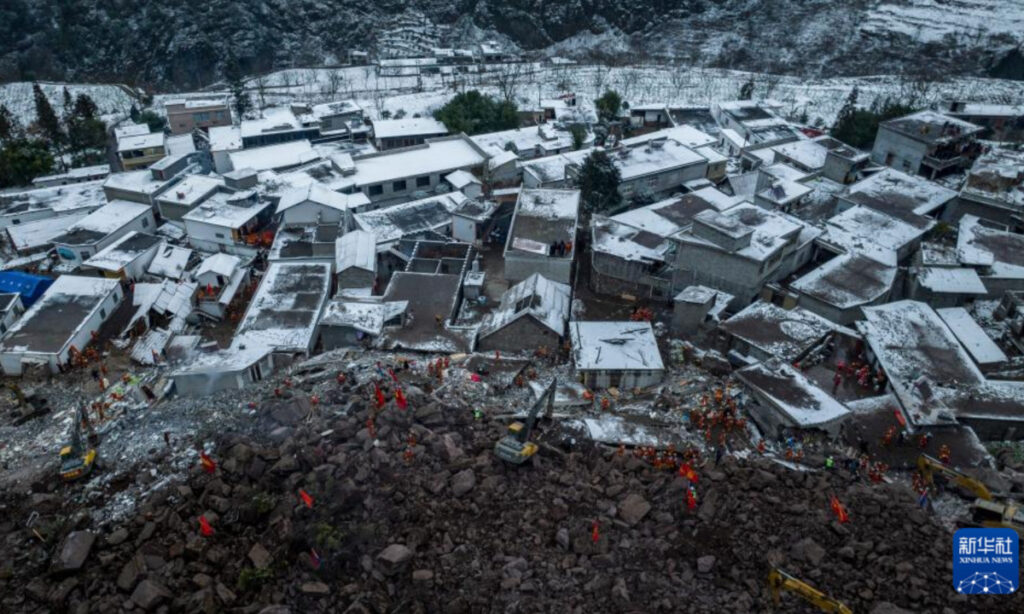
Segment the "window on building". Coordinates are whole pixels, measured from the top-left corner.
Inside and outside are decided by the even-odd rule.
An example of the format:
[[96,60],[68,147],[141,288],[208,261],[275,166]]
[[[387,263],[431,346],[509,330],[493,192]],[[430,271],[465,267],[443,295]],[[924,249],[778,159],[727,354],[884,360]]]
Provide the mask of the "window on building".
[[903,160],[902,165],[903,170],[907,171],[910,170],[911,165],[909,160]]
[[393,182],[392,187],[393,192],[401,192],[406,190],[407,183],[404,179],[400,181]]
[[91,255],[90,253],[86,251],[82,251],[81,253],[80,251],[80,255],[83,260],[87,260]]
[[0,322],[0,334],[4,333],[7,331],[7,327],[4,323]]
[[101,308],[100,311],[101,318],[105,318],[106,316],[106,310]]
[[149,226],[149,221],[147,218],[143,218],[142,221],[142,227],[144,228],[148,228]]
[[416,178],[416,187],[429,187],[431,183],[430,176],[422,176]]
[[225,237],[226,236],[222,233],[215,233],[215,237],[220,239],[224,239]]
[[378,184],[379,185],[374,185],[368,186],[367,190],[369,196],[374,196],[383,194],[383,186]]
[[21,222],[21,220],[17,218],[13,218],[15,219],[12,219],[12,225],[19,225]]

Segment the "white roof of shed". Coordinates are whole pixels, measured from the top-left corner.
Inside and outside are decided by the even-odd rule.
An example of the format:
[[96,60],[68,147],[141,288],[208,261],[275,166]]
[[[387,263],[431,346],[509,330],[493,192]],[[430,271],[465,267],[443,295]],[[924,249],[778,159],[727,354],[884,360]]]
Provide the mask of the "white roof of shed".
[[295,166],[316,160],[320,157],[308,140],[298,140],[278,144],[231,152],[229,156],[233,168],[249,168],[259,171],[280,169]]
[[361,230],[353,230],[336,239],[335,248],[336,270],[340,272],[352,268],[358,268],[373,272],[376,272],[376,238],[372,233]]
[[921,285],[935,293],[962,294],[968,294],[983,295],[987,294],[987,290],[974,268],[923,267],[918,274],[918,280]]
[[529,277],[508,289],[502,296],[499,307],[487,316],[478,333],[481,338],[488,336],[523,317],[530,316],[560,336],[565,336],[565,325],[570,313],[571,301],[571,291],[569,285],[549,280],[538,273],[533,273]]
[[193,276],[197,278],[209,273],[222,276],[226,278],[231,276],[234,271],[242,264],[242,260],[238,256],[225,253],[219,253],[206,257],[196,269]]
[[989,365],[1003,363],[1008,360],[1006,355],[975,320],[966,309],[959,307],[937,309],[936,312],[949,328],[954,335],[979,365]]
[[406,118],[390,120],[373,120],[373,129],[375,138],[391,138],[407,136],[441,135],[448,134],[448,130],[442,122],[429,118]]
[[663,364],[651,324],[648,322],[572,321],[569,326],[572,340],[574,362],[577,370],[620,370],[639,371],[662,370]]
[[156,255],[150,265],[147,272],[152,275],[160,276],[175,280],[181,280],[185,275],[188,262],[193,250],[183,247],[166,244],[163,244],[158,250]]
[[334,191],[319,183],[312,183],[304,187],[299,187],[288,190],[281,196],[276,212],[280,213],[290,208],[308,201],[341,211],[345,211],[350,208],[368,205],[370,202],[366,195],[360,192],[353,194],[344,194]]

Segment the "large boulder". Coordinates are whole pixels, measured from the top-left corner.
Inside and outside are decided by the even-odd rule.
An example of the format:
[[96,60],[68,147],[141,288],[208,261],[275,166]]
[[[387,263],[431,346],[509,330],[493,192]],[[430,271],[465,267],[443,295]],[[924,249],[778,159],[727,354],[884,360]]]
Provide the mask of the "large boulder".
[[54,562],[53,569],[56,573],[71,572],[76,571],[81,568],[89,554],[95,540],[95,534],[89,531],[73,531],[66,536],[58,552],[57,558]]
[[646,501],[641,495],[635,493],[631,493],[622,501],[618,508],[618,514],[621,519],[631,526],[635,525],[648,514],[651,508],[651,504]]
[[407,566],[414,553],[406,546],[402,544],[391,544],[377,555],[377,559],[381,564],[383,568],[383,573],[390,575],[397,573]]
[[171,598],[171,593],[162,585],[150,579],[146,579],[139,583],[131,597],[132,602],[145,610],[149,610],[153,609],[163,601]]
[[454,497],[461,497],[471,491],[476,486],[476,479],[475,474],[472,469],[466,469],[455,474],[451,480],[451,486]]

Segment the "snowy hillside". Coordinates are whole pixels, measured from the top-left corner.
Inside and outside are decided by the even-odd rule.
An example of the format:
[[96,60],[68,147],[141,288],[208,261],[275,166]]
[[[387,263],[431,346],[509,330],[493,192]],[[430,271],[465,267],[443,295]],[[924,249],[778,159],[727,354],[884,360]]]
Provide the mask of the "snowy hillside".
[[997,34],[1005,34],[1020,42],[1024,37],[1024,0],[904,0],[904,2],[882,2],[868,11],[861,30],[874,33],[901,33],[919,41],[937,41],[948,35],[968,38],[983,38]]
[[[61,84],[40,83],[41,87],[55,110],[60,113],[63,106],[63,88],[67,87],[72,99],[82,92],[91,97],[96,104],[100,113],[108,123],[128,115],[133,99],[124,88],[113,85]],[[23,127],[35,121],[35,109],[32,82],[16,82],[0,85],[0,104],[6,105]]]

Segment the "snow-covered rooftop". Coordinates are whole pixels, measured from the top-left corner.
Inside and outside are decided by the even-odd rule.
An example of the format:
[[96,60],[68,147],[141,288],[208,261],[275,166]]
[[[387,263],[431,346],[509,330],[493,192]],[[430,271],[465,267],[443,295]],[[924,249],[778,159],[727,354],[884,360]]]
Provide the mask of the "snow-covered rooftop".
[[571,304],[571,291],[569,285],[551,281],[537,273],[533,273],[529,277],[508,289],[502,296],[499,306],[486,317],[480,328],[479,337],[483,338],[492,334],[523,317],[531,317],[561,337],[565,335],[565,324],[569,317]]
[[91,318],[92,314],[99,309],[106,297],[120,288],[120,280],[61,274],[35,303],[11,326],[0,342],[0,350],[48,353],[60,353]]
[[20,252],[33,250],[51,245],[53,239],[63,234],[70,227],[74,226],[88,215],[87,211],[42,219],[8,226],[6,231],[14,248]]
[[116,273],[129,265],[162,242],[161,238],[154,235],[132,231],[97,253],[84,262],[84,266]]
[[932,144],[938,144],[958,139],[962,136],[980,133],[984,128],[960,119],[931,110],[925,110],[902,117],[882,122],[880,126],[900,133],[912,139]]
[[615,166],[619,169],[622,181],[628,181],[649,175],[666,172],[683,167],[698,164],[704,164],[708,161],[697,152],[672,140],[666,140],[660,144],[654,143],[609,151],[608,154]]
[[888,168],[851,186],[845,199],[885,213],[922,227],[930,222],[919,219],[936,211],[956,197],[956,192],[919,176],[910,175],[896,170]]
[[[826,225],[826,232],[841,231],[868,244],[896,251],[919,239],[934,226],[935,221],[930,218],[921,226],[913,225],[874,209],[858,205],[830,218]],[[840,239],[839,243],[845,247],[852,247]],[[867,251],[853,248],[851,251]]]
[[115,138],[119,141],[123,138],[134,136],[142,136],[152,133],[147,123],[127,123],[114,128],[114,132]]
[[129,171],[117,173],[113,173],[104,181],[103,186],[108,188],[136,193],[149,196],[161,190],[168,184],[168,180],[161,180],[153,178],[153,173],[149,170],[140,170],[136,171]]
[[[514,249],[535,253],[543,251],[544,255],[548,254],[547,247],[555,242],[574,240],[580,203],[580,190],[560,189],[532,189],[524,188],[520,192],[507,240],[506,251]],[[564,256],[571,258],[573,254],[569,253]]]
[[999,230],[985,226],[977,216],[966,215],[960,220],[959,231],[957,237],[957,249],[961,262],[966,265],[986,267],[986,277],[1018,279],[1024,278],[1024,235]]
[[235,255],[224,253],[218,253],[206,257],[194,271],[194,278],[199,279],[209,274],[217,275],[228,278],[243,264],[241,258]]
[[258,201],[254,203],[247,198],[254,194],[250,191],[232,194],[218,193],[184,215],[181,219],[185,222],[189,221],[235,229],[243,226],[270,206],[269,202]]
[[789,159],[810,171],[816,171],[822,169],[825,165],[828,149],[818,141],[813,140],[800,140],[774,146],[770,148],[777,154]]
[[119,138],[117,151],[121,153],[133,150],[155,148],[164,146],[164,134],[162,133],[154,133],[126,136]]
[[208,132],[211,151],[233,151],[242,149],[243,143],[241,129],[237,126],[216,126],[209,128]]
[[985,202],[991,202],[1019,210],[1024,208],[1024,152],[1000,148],[993,148],[981,155],[975,162],[961,193],[964,197]]
[[918,280],[919,284],[934,293],[946,294],[985,295],[989,293],[975,270],[971,268],[923,267],[918,272]]
[[174,280],[180,280],[185,277],[187,266],[193,251],[189,248],[165,244],[159,247],[157,252],[147,271],[149,274],[168,278]]
[[107,202],[103,189],[103,180],[83,183],[34,189],[24,191],[0,193],[0,215],[15,216],[22,212],[46,209],[50,209],[55,212],[68,212],[78,210],[99,208]]
[[386,322],[404,313],[408,307],[408,301],[396,301],[386,302],[382,301],[364,302],[349,301],[341,299],[335,299],[328,302],[321,320],[321,326],[347,326],[371,335],[380,335]]
[[350,177],[356,186],[366,186],[423,175],[448,172],[483,165],[487,158],[466,136],[457,136],[428,140],[425,144],[391,151],[355,157],[356,173]]
[[624,139],[620,142],[628,147],[644,144],[654,139],[667,138],[692,149],[717,143],[717,139],[689,125],[681,125],[655,131],[634,137]]
[[471,173],[464,170],[457,170],[444,177],[445,181],[452,185],[455,189],[460,190],[472,184],[481,184],[480,180]]
[[877,306],[863,307],[866,320],[857,324],[889,378],[911,385],[923,376],[933,384],[948,385],[978,383],[985,379],[950,329],[930,306],[920,302],[904,300]]
[[1007,356],[987,334],[967,310],[961,307],[939,308],[935,311],[957,339],[961,343],[977,364],[984,366],[1001,364],[1007,361]]
[[[706,210],[694,215],[694,222],[702,224],[730,237],[739,237],[747,234],[751,235],[749,244],[734,252],[739,255],[756,260],[763,260],[775,253],[790,241],[812,230],[797,219],[782,213],[769,211],[750,204],[741,204],[724,211]],[[677,235],[678,240],[709,245],[716,245],[709,241],[696,237],[691,231]],[[815,230],[808,235],[808,240],[813,239],[820,232]]]
[[271,107],[261,111],[262,118],[241,121],[240,129],[242,138],[253,137],[269,133],[284,132],[301,129],[301,124],[289,107]]
[[315,105],[311,107],[311,112],[314,117],[319,120],[325,117],[344,114],[354,113],[362,111],[361,107],[354,100],[348,99],[319,104]]
[[591,248],[594,252],[607,254],[628,261],[653,262],[664,261],[672,246],[671,242],[663,237],[645,230],[639,230],[634,226],[619,222],[614,218],[604,218],[596,217],[592,222],[591,226],[593,239]]
[[374,235],[378,244],[393,242],[404,237],[424,232],[442,229],[451,225],[451,214],[466,198],[461,192],[453,192],[405,203],[391,207],[355,214],[353,219],[357,227]]
[[312,183],[307,186],[294,188],[286,191],[281,197],[276,210],[278,214],[297,205],[307,202],[311,202],[341,211],[371,204],[366,195],[360,192],[352,194],[343,194],[332,190],[320,183]]
[[335,246],[335,259],[336,269],[339,273],[351,268],[358,268],[373,272],[376,272],[376,238],[372,233],[361,230],[353,230],[336,239]]
[[757,392],[759,396],[769,401],[793,427],[807,428],[811,427],[826,428],[850,415],[850,410],[785,361],[773,360],[768,362],[755,364],[741,369],[735,373],[738,378]]
[[475,135],[470,138],[490,155],[495,156],[508,153],[506,148],[510,143],[514,151],[526,155],[535,155],[548,151],[554,151],[566,149],[573,146],[573,136],[568,130],[556,130],[545,124],[535,126],[530,126],[509,130]]
[[663,364],[655,336],[650,322],[574,321],[569,325],[572,344],[573,358],[576,369],[583,371],[611,371],[615,370],[642,371],[663,370]]
[[236,331],[235,344],[259,347],[267,347],[280,352],[309,352],[313,348],[317,326],[331,286],[331,265],[322,263],[271,263],[268,268]]
[[115,200],[98,209],[68,228],[64,234],[53,240],[58,243],[66,243],[74,245],[92,243],[107,236],[130,223],[139,217],[151,211],[151,206],[123,200]]
[[159,201],[191,207],[205,199],[223,185],[223,180],[218,177],[194,174],[187,176],[159,197]]
[[257,171],[283,169],[314,161],[319,158],[319,154],[314,150],[309,140],[298,140],[278,144],[231,152],[229,156],[233,168],[251,168]]
[[720,324],[721,329],[757,348],[767,354],[791,362],[820,341],[829,333],[837,329],[835,324],[811,312],[798,307],[793,309],[787,310],[768,302],[759,301],[752,304]]
[[442,122],[429,118],[417,118],[409,117],[400,119],[386,120],[373,120],[373,127],[374,136],[379,139],[409,136],[432,136],[448,134],[448,130]]
[[897,268],[883,263],[862,253],[849,253],[834,257],[791,283],[789,288],[841,309],[847,309],[875,301],[890,291],[895,280]]

